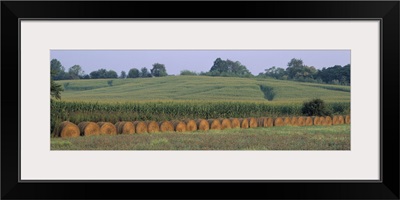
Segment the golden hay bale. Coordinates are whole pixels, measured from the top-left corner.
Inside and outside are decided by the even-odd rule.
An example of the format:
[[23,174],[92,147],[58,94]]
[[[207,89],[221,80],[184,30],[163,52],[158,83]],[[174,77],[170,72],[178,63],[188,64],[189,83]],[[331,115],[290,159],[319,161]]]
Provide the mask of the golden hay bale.
[[146,121],[147,127],[147,132],[149,133],[153,133],[161,131],[159,129],[159,124],[155,121]]
[[208,122],[210,126],[210,129],[219,130],[221,129],[221,124],[219,120],[217,119],[209,119]]
[[291,125],[291,118],[290,117],[286,117],[284,120],[284,125]]
[[248,119],[244,118],[243,119],[241,118],[239,119],[240,123],[240,127],[245,129],[249,128],[249,124]]
[[344,124],[345,122],[344,118],[341,114],[338,118],[338,124]]
[[70,137],[79,137],[80,135],[80,131],[78,126],[73,123],[72,123],[68,121],[63,121],[65,122],[61,122],[55,129],[55,133],[57,137],[67,138]]
[[239,119],[235,118],[230,118],[231,122],[231,128],[240,128],[240,123]]
[[78,126],[80,130],[80,134],[84,136],[96,135],[100,134],[100,129],[99,125],[93,122],[82,122],[78,124]]
[[173,121],[172,123],[175,131],[178,132],[185,132],[186,130],[186,123],[181,121]]
[[321,117],[319,118],[320,120],[320,125],[326,125],[327,124],[325,118],[326,117]]
[[258,127],[267,127],[268,126],[267,123],[267,118],[265,117],[261,117],[257,119],[258,125]]
[[251,117],[249,118],[248,119],[249,123],[249,127],[252,128],[256,128],[258,123],[257,124],[257,120],[255,118]]
[[109,122],[98,122],[97,124],[99,125],[100,129],[100,134],[106,134],[113,135],[117,134],[117,130],[114,124],[113,124]]
[[209,130],[209,124],[207,120],[203,119],[198,119],[197,121],[196,119],[196,124],[198,128],[198,130],[206,131]]
[[330,116],[326,116],[325,118],[325,122],[326,124],[325,125],[331,126],[332,124],[332,118]]
[[305,123],[306,126],[312,126],[313,124],[313,119],[311,117],[307,117]]
[[274,126],[284,126],[285,125],[284,121],[281,117],[277,117],[274,122]]
[[147,133],[147,130],[148,128],[146,123],[142,121],[134,121],[133,123],[135,127],[135,132],[139,134],[143,133]]
[[338,123],[338,116],[334,115],[336,116],[333,116],[332,120],[332,124],[335,125],[339,124]]
[[186,124],[186,130],[189,131],[196,131],[197,129],[197,125],[195,120],[190,120],[190,119],[188,120],[184,120],[184,121]]
[[163,132],[170,132],[174,131],[174,127],[172,123],[169,121],[162,121],[164,122],[159,122],[160,131]]
[[298,126],[297,125],[298,118],[296,117],[292,117],[290,123],[290,125],[294,126]]
[[267,126],[270,127],[274,126],[274,119],[270,117],[268,117],[267,120]]
[[305,126],[305,121],[304,117],[298,117],[297,120],[297,124],[296,122],[297,126]]
[[231,125],[231,121],[228,119],[220,119],[221,123],[221,130],[227,129],[231,129],[232,128]]
[[345,119],[345,123],[348,124],[352,123],[351,122],[350,115],[346,115]]
[[135,133],[135,127],[133,123],[131,122],[121,121],[123,122],[117,122],[115,125],[117,129],[117,133],[120,134],[131,134]]
[[318,117],[314,117],[313,124],[316,125],[321,125],[320,117],[316,116]]

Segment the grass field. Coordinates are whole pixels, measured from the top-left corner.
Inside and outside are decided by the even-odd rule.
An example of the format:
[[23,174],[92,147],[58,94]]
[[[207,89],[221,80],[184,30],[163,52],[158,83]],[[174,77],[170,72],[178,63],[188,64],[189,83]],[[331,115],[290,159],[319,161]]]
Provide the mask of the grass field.
[[138,134],[109,136],[105,135],[71,138],[66,139],[60,138],[51,138],[51,150],[350,150],[350,125],[337,125],[333,126],[316,126],[294,127],[290,126],[246,129],[228,129],[221,131],[213,130],[205,132],[198,131],[194,132],[178,133],[174,132],[168,133]]

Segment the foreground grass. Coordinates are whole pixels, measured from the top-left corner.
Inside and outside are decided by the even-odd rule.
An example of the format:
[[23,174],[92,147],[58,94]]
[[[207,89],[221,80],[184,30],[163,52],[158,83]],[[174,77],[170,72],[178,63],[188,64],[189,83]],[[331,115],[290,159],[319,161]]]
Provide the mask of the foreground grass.
[[231,129],[220,131],[215,130],[204,132],[197,131],[195,132],[177,133],[173,132],[169,133],[140,134],[111,136],[105,135],[64,139],[60,138],[51,138],[51,150],[350,150],[350,125],[337,125],[326,127],[319,126],[301,127],[292,127],[288,126],[284,127],[257,128],[249,129]]

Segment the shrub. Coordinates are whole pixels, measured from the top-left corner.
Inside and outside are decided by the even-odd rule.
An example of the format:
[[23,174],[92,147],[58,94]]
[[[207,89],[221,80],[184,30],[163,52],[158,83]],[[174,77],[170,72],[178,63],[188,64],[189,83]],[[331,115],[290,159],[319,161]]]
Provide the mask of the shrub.
[[311,100],[312,101],[304,102],[302,109],[302,113],[305,115],[310,116],[324,116],[331,115],[331,114],[330,110],[326,107],[325,102],[321,99],[316,98]]
[[107,85],[112,86],[113,84],[113,80],[110,80],[106,82],[109,84]]
[[276,94],[272,87],[267,86],[263,85],[260,85],[260,88],[261,90],[264,94],[264,98],[270,101],[272,101],[274,98]]

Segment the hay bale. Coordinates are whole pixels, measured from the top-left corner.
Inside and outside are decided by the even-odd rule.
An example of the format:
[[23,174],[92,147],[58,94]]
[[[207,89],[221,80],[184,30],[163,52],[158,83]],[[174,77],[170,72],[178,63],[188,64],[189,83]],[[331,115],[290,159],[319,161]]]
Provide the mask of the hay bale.
[[231,122],[231,128],[240,128],[240,122],[238,118],[230,118]]
[[172,123],[169,121],[162,121],[164,122],[159,122],[160,131],[163,132],[170,132],[174,131],[174,127]]
[[117,130],[114,124],[113,124],[109,122],[98,122],[97,124],[99,125],[100,129],[100,134],[104,134],[115,135],[117,134]]
[[203,119],[198,119],[197,121],[196,119],[196,124],[198,128],[198,130],[206,131],[209,130],[209,124],[207,120]]
[[312,126],[313,124],[313,119],[311,117],[307,117],[305,121],[305,125],[308,126]]
[[292,117],[290,121],[290,125],[294,126],[298,126],[297,125],[298,118],[296,117]]
[[54,132],[57,137],[67,138],[74,137],[79,137],[80,135],[80,131],[78,126],[73,123],[72,123],[68,121],[63,121],[65,122],[61,122],[55,129]]
[[100,129],[99,125],[93,122],[82,122],[78,124],[79,130],[80,128],[80,133],[82,136],[99,135],[100,133]]
[[297,126],[305,126],[305,121],[304,117],[298,117],[297,120]]
[[148,133],[152,133],[159,132],[160,131],[159,126],[159,124],[155,121],[146,121],[147,127],[147,131]]
[[325,117],[321,117],[319,118],[320,120],[320,125],[324,125],[325,127],[326,123]]
[[228,119],[220,119],[221,123],[221,130],[227,129],[231,129],[231,121]]
[[135,133],[135,127],[133,123],[131,122],[121,121],[123,122],[118,122],[115,124],[117,131],[118,134],[131,134]]
[[135,132],[139,134],[143,133],[147,133],[147,130],[148,128],[146,123],[142,121],[134,121],[133,123],[135,127]]
[[281,117],[277,117],[274,122],[274,126],[284,126],[285,125],[284,121]]
[[274,126],[274,119],[271,117],[267,117],[267,127],[271,127]]
[[185,132],[186,130],[186,123],[185,123],[181,121],[173,121],[172,123],[175,131],[178,132]]
[[284,125],[291,125],[291,118],[290,117],[286,117],[284,120]]
[[314,125],[321,125],[320,117],[316,116],[318,117],[314,117],[313,122]]
[[197,129],[197,125],[195,120],[190,120],[191,119],[183,121],[186,123],[186,130],[189,131],[196,131]]
[[336,116],[333,116],[332,120],[332,124],[335,125],[339,124],[338,123],[338,116],[334,115]]
[[264,127],[264,117],[259,117],[261,118],[257,118],[257,126],[260,127]]
[[325,125],[331,126],[332,124],[332,118],[330,116],[326,116],[325,118],[325,122],[326,124]]
[[209,119],[208,122],[210,126],[210,129],[213,130],[213,129],[216,130],[221,130],[221,124],[219,120],[217,119]]
[[345,122],[344,118],[341,114],[338,118],[338,124],[344,124]]
[[345,123],[348,124],[352,123],[351,122],[350,115],[346,115],[345,119]]
[[252,128],[256,128],[258,123],[257,122],[256,118],[251,117],[249,118],[248,119],[249,123],[249,127]]
[[239,118],[240,126],[240,128],[246,129],[249,128],[249,124],[248,119],[244,118]]

